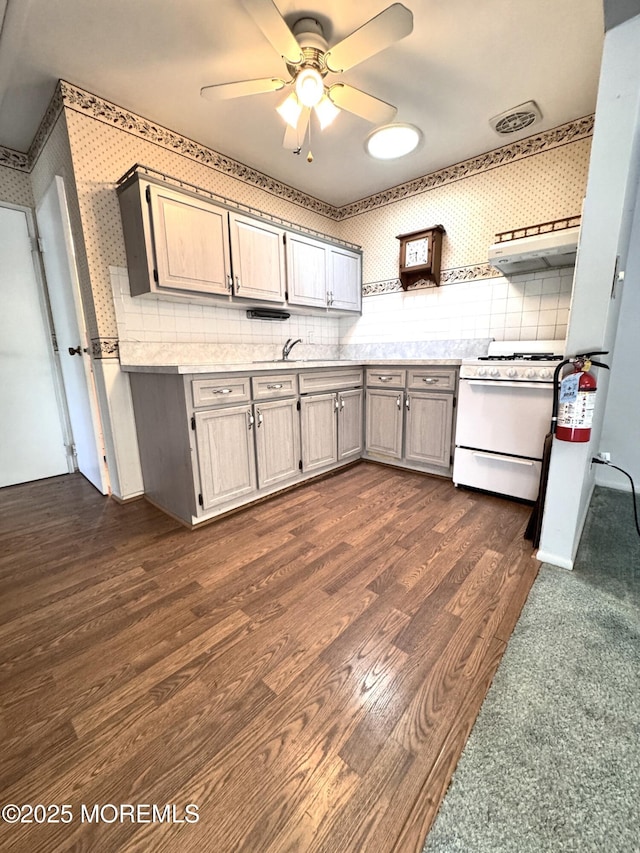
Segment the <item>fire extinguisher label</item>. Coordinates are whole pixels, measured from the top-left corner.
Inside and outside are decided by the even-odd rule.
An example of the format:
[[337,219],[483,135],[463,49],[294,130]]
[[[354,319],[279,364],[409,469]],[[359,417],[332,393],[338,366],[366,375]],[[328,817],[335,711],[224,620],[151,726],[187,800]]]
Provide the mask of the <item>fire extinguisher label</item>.
[[578,391],[575,402],[560,403],[558,420],[558,424],[569,429],[589,429],[592,427],[593,415],[595,404],[595,389],[584,391]]
[[572,373],[562,379],[560,386],[560,396],[559,400],[560,404],[577,402],[578,397],[580,373]]

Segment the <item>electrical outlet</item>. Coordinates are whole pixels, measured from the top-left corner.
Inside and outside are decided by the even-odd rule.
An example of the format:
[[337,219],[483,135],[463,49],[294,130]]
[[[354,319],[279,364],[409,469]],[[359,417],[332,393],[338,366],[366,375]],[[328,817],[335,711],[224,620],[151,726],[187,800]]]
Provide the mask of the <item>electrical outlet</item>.
[[611,456],[610,452],[600,452],[597,456],[605,462],[610,462],[611,460]]

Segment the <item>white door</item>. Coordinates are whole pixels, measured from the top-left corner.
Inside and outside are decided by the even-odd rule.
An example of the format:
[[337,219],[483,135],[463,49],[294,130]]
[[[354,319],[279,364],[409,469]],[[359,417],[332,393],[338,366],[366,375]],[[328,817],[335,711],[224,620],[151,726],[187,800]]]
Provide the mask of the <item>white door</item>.
[[0,487],[68,473],[72,470],[67,453],[63,402],[55,362],[43,288],[34,263],[32,239],[35,233],[29,211],[0,205],[0,381]]
[[43,257],[48,289],[75,449],[78,470],[104,495],[109,491],[108,475],[104,458],[104,444],[88,340],[83,312],[72,236],[63,179],[57,176],[53,180],[36,211],[37,221],[42,243]]

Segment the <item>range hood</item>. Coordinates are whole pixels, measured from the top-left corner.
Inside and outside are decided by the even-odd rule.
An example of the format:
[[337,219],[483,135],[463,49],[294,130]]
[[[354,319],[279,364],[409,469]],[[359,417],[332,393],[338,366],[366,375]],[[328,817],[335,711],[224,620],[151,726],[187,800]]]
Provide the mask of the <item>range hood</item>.
[[488,258],[490,265],[496,268],[506,275],[511,275],[569,266],[575,263],[578,244],[579,226],[500,241],[490,246]]

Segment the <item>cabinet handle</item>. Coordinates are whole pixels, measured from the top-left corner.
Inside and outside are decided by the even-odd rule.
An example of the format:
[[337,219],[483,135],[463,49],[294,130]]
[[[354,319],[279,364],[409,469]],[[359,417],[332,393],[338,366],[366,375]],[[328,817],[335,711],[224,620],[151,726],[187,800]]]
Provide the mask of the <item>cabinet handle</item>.
[[330,307],[333,303],[333,292],[331,291],[327,291],[327,303]]
[[256,410],[257,420],[257,426],[258,428],[262,425],[263,421],[263,416],[260,410],[258,409]]
[[410,397],[408,394],[405,400],[405,406],[408,412],[410,409]]
[[213,389],[213,393],[216,394],[220,394],[224,395],[232,393],[232,389],[226,388],[216,388],[218,389]]
[[439,382],[439,378],[425,377],[423,377],[423,382],[427,383],[428,384],[436,384]]
[[247,413],[248,417],[248,429],[251,430],[254,424],[255,420],[255,419],[250,409]]
[[278,390],[283,388],[283,383],[278,383],[280,384],[267,384],[267,386],[266,386],[268,390]]
[[240,288],[240,281],[239,276],[236,275],[235,279],[236,285],[236,292],[239,292]]
[[401,404],[402,398],[402,394],[399,394],[397,398],[397,407],[400,411],[401,407],[402,403]]
[[232,277],[230,273],[227,276],[227,287],[230,292],[232,291],[233,287]]
[[343,410],[344,410],[345,404],[344,399],[341,394],[340,397],[340,409]]
[[387,382],[392,381],[393,377],[394,376],[386,375],[380,375],[377,377],[379,381],[383,382]]
[[336,395],[334,399],[334,405],[336,412],[339,411],[340,406],[339,403],[338,395]]

